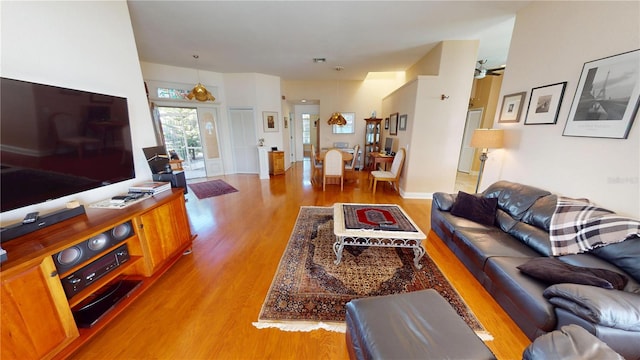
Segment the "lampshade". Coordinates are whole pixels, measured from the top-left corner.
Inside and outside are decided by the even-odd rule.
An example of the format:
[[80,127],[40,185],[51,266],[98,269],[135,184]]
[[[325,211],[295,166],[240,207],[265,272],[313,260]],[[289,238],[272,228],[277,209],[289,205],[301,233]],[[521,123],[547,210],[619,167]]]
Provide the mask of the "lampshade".
[[501,148],[503,145],[504,131],[501,129],[475,129],[471,139],[470,146],[476,148]]
[[330,125],[338,125],[343,126],[347,124],[347,122],[346,120],[341,113],[337,112],[334,112],[327,122]]
[[215,97],[199,82],[198,83],[190,92],[187,96],[188,99],[191,100],[194,98],[199,101],[205,101],[209,100],[211,101],[215,101]]

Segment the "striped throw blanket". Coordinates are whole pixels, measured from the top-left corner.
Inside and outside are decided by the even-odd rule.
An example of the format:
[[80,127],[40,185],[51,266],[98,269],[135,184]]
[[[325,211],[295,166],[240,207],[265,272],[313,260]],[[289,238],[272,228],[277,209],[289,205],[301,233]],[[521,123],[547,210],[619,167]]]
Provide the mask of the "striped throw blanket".
[[609,244],[621,242],[629,238],[640,235],[640,221],[620,216],[609,210],[598,207],[584,199],[573,199],[559,196],[555,211],[550,222],[550,237],[552,254],[555,256],[580,253]]

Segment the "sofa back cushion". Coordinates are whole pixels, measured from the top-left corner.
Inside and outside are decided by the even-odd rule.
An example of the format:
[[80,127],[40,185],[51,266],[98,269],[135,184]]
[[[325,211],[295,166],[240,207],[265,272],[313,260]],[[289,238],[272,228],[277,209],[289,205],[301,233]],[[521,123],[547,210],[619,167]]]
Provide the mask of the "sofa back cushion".
[[640,238],[633,238],[617,243],[611,244],[593,249],[590,253],[604,259],[620,268],[633,277],[636,281],[640,282]]
[[532,225],[549,232],[551,220],[556,208],[558,196],[554,194],[551,194],[540,198],[526,211],[522,218],[522,221],[528,224]]
[[549,233],[544,230],[532,225],[521,222],[518,222],[507,232],[512,236],[538,252],[542,255],[547,256],[552,256],[551,241],[550,243]]
[[498,207],[506,212],[517,220],[521,220],[526,211],[540,198],[551,194],[550,192],[530,186],[502,180],[491,185],[482,193],[486,198],[498,198]]

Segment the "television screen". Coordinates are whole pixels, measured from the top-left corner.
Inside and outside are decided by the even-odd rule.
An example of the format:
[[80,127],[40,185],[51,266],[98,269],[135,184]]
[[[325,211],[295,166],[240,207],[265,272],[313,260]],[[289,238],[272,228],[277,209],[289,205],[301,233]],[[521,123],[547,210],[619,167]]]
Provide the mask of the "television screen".
[[130,179],[135,178],[128,113],[127,98],[51,86],[6,78],[0,78],[0,196],[0,211],[7,211],[84,191]]

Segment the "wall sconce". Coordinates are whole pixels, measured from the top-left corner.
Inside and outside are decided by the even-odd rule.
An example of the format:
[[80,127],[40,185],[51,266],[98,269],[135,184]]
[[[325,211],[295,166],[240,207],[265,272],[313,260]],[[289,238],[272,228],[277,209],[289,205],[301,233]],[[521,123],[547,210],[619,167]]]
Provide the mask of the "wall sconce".
[[441,100],[445,101],[444,100],[449,98],[450,97],[444,94],[441,95]]

